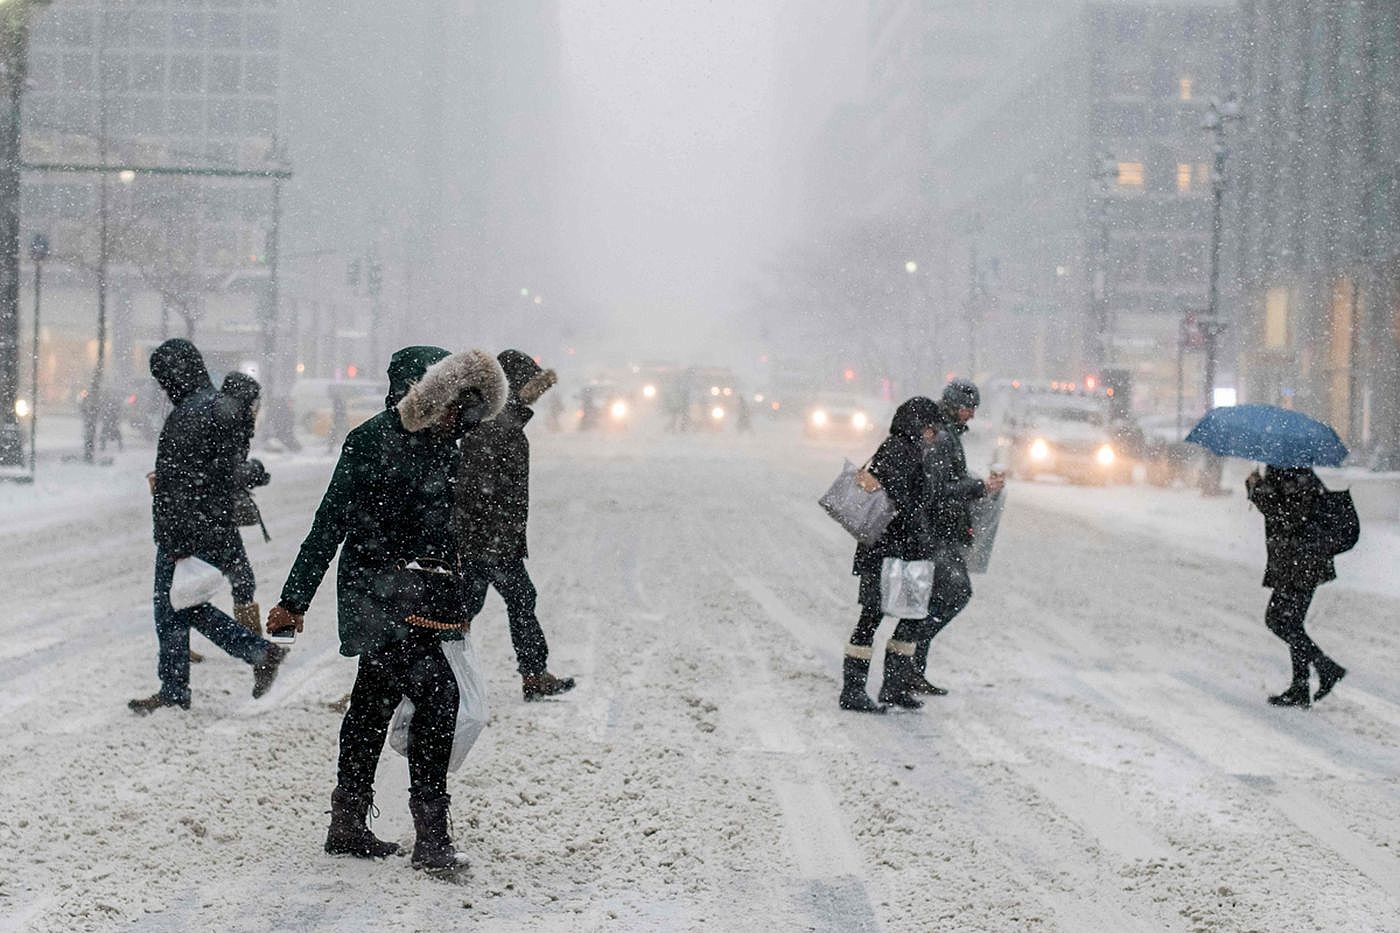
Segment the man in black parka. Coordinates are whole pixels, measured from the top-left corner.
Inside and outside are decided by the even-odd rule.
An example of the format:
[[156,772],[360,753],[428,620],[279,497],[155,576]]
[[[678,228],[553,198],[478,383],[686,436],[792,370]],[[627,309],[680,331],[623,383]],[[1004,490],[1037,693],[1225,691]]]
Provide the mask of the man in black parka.
[[269,635],[287,628],[302,629],[304,616],[338,548],[337,593],[340,654],[358,658],[357,676],[340,732],[338,774],[325,850],[333,854],[382,859],[399,848],[374,836],[365,820],[373,804],[373,779],[394,710],[405,696],[414,703],[408,746],[410,808],[417,833],[412,865],[436,873],[452,873],[461,864],[448,833],[447,769],[454,737],[459,696],[455,676],[440,646],[443,640],[463,638],[468,624],[451,521],[460,436],[471,426],[499,411],[506,397],[506,380],[494,358],[481,350],[452,355],[442,348],[417,346],[400,350],[391,358],[385,410],[348,433],[331,481],[267,624]]
[[510,636],[517,660],[525,701],[564,693],[575,686],[574,678],[558,678],[547,671],[548,645],[535,612],[537,593],[526,567],[530,448],[524,429],[534,414],[531,407],[558,380],[554,370],[544,370],[528,354],[511,349],[497,355],[510,387],[505,408],[494,418],[475,427],[462,439],[454,521],[463,573],[468,578],[468,618],[474,618],[482,610],[489,587],[495,587],[506,604]]
[[[1247,496],[1264,516],[1267,558],[1264,586],[1274,590],[1264,615],[1268,629],[1288,645],[1293,676],[1288,689],[1267,699],[1271,705],[1306,708],[1329,693],[1346,673],[1346,669],[1326,655],[1307,634],[1304,623],[1317,586],[1336,579],[1335,562],[1310,522],[1326,489],[1317,474],[1308,467],[1284,468],[1268,466],[1262,476],[1256,471],[1246,478]],[[1310,671],[1315,668],[1319,676],[1319,690],[1310,695]]]
[[929,488],[931,530],[936,541],[934,585],[929,610],[915,650],[912,691],[928,695],[946,695],[946,689],[929,683],[925,674],[931,640],[966,607],[972,596],[972,587],[966,564],[966,549],[972,542],[970,503],[1001,491],[1005,481],[997,474],[984,481],[968,474],[962,437],[980,404],[980,392],[975,384],[965,379],[954,379],[945,387],[939,402],[941,425],[933,442],[924,453],[924,469]]
[[[878,480],[897,510],[895,516],[877,542],[857,545],[851,573],[860,578],[858,599],[862,612],[846,649],[843,664],[843,688],[838,702],[842,709],[863,712],[884,712],[884,707],[870,700],[866,688],[874,637],[882,619],[881,570],[884,557],[895,557],[907,560],[929,560],[935,553],[928,520],[928,489],[922,465],[923,448],[934,439],[939,420],[937,405],[930,399],[918,395],[901,403],[892,420],[889,433],[873,457],[867,470]],[[923,703],[911,695],[912,659],[921,619],[901,619],[886,647],[884,677],[878,700],[908,708],[919,708]]]
[[240,429],[220,394],[214,389],[199,351],[187,340],[171,339],[158,346],[150,358],[150,371],[174,405],[160,433],[153,477],[153,523],[156,554],[153,609],[159,645],[158,672],[161,690],[150,697],[129,701],[130,709],[143,715],[163,707],[189,708],[189,630],[194,627],[220,648],[254,666],[253,697],[261,697],[271,685],[286,650],[264,640],[207,602],[177,611],[171,606],[170,595],[177,560],[193,555],[221,570],[232,582],[235,605],[252,603],[255,579],[233,516],[236,497],[245,488]]

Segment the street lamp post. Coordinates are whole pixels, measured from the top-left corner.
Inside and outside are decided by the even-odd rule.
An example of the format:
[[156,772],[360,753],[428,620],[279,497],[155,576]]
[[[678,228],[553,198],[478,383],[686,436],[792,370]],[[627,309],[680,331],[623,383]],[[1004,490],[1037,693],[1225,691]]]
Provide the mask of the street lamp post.
[[0,105],[5,111],[0,117],[0,466],[22,467],[24,463],[22,436],[15,409],[18,393],[19,371],[19,328],[21,116],[21,103],[27,72],[27,53],[30,19],[35,11],[49,0],[15,0],[0,5]]
[[1214,395],[1219,359],[1219,343],[1227,325],[1220,317],[1219,298],[1220,256],[1223,229],[1222,220],[1223,195],[1226,187],[1226,165],[1228,149],[1225,143],[1225,131],[1228,123],[1240,119],[1240,109],[1233,91],[1223,103],[1213,99],[1209,102],[1201,127],[1213,136],[1212,205],[1211,237],[1207,312],[1205,320],[1200,323],[1205,353],[1204,380],[1204,403],[1207,409],[1214,407]]
[[49,257],[50,245],[46,235],[36,233],[31,240],[29,253],[34,269],[34,294],[31,357],[31,381],[29,448],[29,471],[32,480],[36,473],[36,463],[37,413],[39,393],[40,321],[42,272],[42,264]]
[[1111,236],[1110,231],[1109,206],[1112,188],[1118,177],[1118,162],[1112,154],[1100,154],[1095,178],[1097,182],[1096,221],[1096,263],[1091,286],[1091,325],[1088,343],[1089,362],[1092,369],[1099,371],[1115,360],[1115,342],[1107,289],[1107,276],[1110,260]]

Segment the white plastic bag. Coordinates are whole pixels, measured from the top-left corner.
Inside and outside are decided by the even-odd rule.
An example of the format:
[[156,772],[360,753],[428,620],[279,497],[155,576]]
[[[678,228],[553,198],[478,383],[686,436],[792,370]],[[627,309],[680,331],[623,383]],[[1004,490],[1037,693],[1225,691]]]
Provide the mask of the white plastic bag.
[[187,609],[211,601],[227,583],[221,570],[196,557],[186,557],[177,561],[175,565],[170,593],[170,603],[175,610]]
[[927,616],[934,580],[935,566],[933,561],[925,560],[907,561],[897,558],[885,558],[882,563],[881,583],[882,611],[886,615],[901,619],[922,619]]
[[[469,751],[487,724],[489,715],[484,678],[479,660],[469,634],[461,640],[444,641],[440,643],[443,653],[452,669],[458,686],[459,700],[454,737],[448,768],[452,771],[458,770]],[[415,705],[405,696],[397,707],[390,725],[389,746],[400,755],[407,756],[409,729]]]

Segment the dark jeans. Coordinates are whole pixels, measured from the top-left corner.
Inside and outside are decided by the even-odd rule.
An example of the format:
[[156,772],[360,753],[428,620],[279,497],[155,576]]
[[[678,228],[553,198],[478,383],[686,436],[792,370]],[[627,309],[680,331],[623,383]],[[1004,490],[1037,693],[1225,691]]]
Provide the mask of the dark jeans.
[[518,672],[525,676],[542,674],[547,668],[548,646],[535,612],[537,592],[522,559],[499,562],[466,562],[462,572],[468,579],[467,618],[474,618],[481,612],[489,588],[494,586],[506,604],[510,636],[517,659]]
[[[155,564],[153,603],[155,626],[159,644],[158,669],[162,697],[181,704],[189,700],[189,631],[195,629],[224,651],[251,664],[257,664],[263,660],[270,643],[250,632],[225,613],[207,603],[176,611],[170,604],[170,595],[176,560],[169,552],[158,547]],[[221,533],[192,554],[221,570],[231,582],[236,603],[252,602],[255,590],[255,580],[238,531]]]
[[[861,613],[850,640],[851,646],[870,647],[873,643],[876,632],[883,619],[881,591],[881,574],[879,569],[860,573],[859,580],[858,602],[861,606]],[[897,641],[917,642],[921,637],[925,619],[900,619],[891,637]]]
[[1281,587],[1274,590],[1266,610],[1265,621],[1270,631],[1289,646],[1293,684],[1306,684],[1309,679],[1309,665],[1327,658],[1305,631],[1305,619],[1315,592],[1314,587]]
[[963,549],[955,545],[949,545],[941,549],[935,560],[935,575],[928,616],[922,622],[914,655],[916,671],[921,674],[925,671],[931,641],[940,632],[968,605],[972,596],[972,588]]
[[456,724],[459,695],[455,676],[443,653],[439,636],[431,631],[411,631],[407,637],[361,655],[349,706],[341,726],[338,771],[338,786],[356,796],[371,795],[375,772],[395,708],[404,696],[415,704],[409,730],[408,757],[410,776],[410,795],[415,799],[433,799],[446,793],[446,778]]

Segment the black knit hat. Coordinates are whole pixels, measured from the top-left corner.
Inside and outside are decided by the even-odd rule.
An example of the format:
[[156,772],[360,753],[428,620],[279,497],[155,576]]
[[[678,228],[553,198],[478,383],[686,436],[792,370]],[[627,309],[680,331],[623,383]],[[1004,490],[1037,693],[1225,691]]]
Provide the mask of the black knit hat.
[[951,408],[963,407],[975,409],[980,405],[980,393],[977,386],[971,381],[960,377],[949,382],[942,393],[942,401]]

